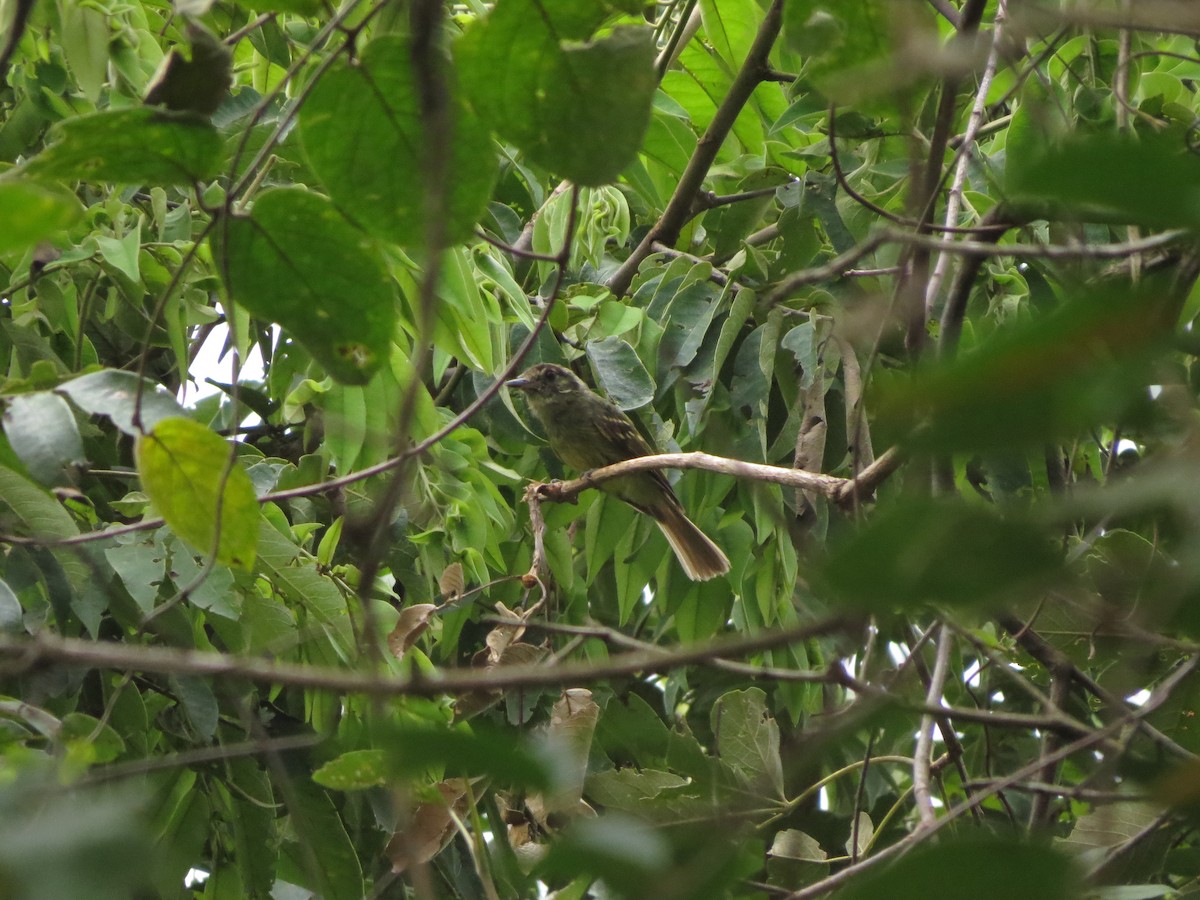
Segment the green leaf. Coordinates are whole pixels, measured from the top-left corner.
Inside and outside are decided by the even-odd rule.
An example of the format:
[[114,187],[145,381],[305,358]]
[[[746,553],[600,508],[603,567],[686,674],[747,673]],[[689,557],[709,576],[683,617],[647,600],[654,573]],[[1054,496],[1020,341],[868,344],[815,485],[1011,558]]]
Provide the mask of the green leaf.
[[295,858],[296,873],[310,876],[316,882],[310,886],[328,900],[360,900],[364,896],[362,870],[355,847],[336,808],[324,791],[314,784],[295,783],[289,792],[289,812],[293,841],[284,845],[284,853]]
[[252,8],[260,12],[272,12],[293,13],[303,16],[311,16],[317,14],[322,8],[321,0],[254,0]]
[[389,776],[386,751],[378,749],[348,751],[326,763],[314,772],[312,778],[317,784],[332,790],[346,791],[364,789],[385,784]]
[[253,569],[258,530],[258,503],[251,480],[239,463],[232,463],[228,444],[207,428],[187,418],[170,418],[162,421],[138,440],[136,451],[138,468],[145,491],[172,530],[203,555],[214,553],[218,562],[248,571]]
[[1083,896],[1080,878],[1069,860],[1047,847],[1001,838],[987,839],[948,839],[935,845],[921,847],[883,870],[866,873],[853,880],[839,896],[845,900],[873,900],[884,897],[894,900],[925,900],[934,896],[948,900],[968,900],[985,897],[989,900],[1069,900]]
[[215,128],[200,117],[147,108],[108,111],[66,120],[55,127],[52,145],[31,160],[22,170],[27,176],[38,178],[167,186],[177,184],[186,185],[213,177],[219,167],[222,141]]
[[701,0],[700,5],[705,35],[731,73],[735,73],[748,54],[763,14],[754,0],[722,0]]
[[1200,226],[1200,160],[1181,132],[1171,130],[1162,134],[1075,133],[1053,141],[1035,141],[1017,158],[1010,157],[1005,170],[1010,201],[1029,207],[1036,217],[1069,218],[1093,221],[1139,224],[1154,228],[1195,228]]
[[586,352],[599,386],[618,407],[624,410],[632,410],[644,406],[654,399],[655,385],[633,347],[622,338],[611,336],[601,340],[587,342]]
[[269,896],[276,879],[276,868],[278,861],[278,846],[274,840],[263,840],[264,836],[273,836],[276,830],[275,793],[269,777],[252,759],[231,760],[229,767],[232,777],[230,788],[233,810],[227,821],[232,825],[235,847],[235,859],[247,889],[241,896]]
[[108,59],[108,45],[112,35],[108,17],[100,9],[82,4],[65,4],[59,4],[62,32],[62,48],[67,62],[86,98],[93,104],[99,99],[105,82]]
[[270,579],[273,587],[293,604],[305,610],[309,617],[309,628],[316,624],[324,632],[341,658],[349,660],[354,642],[353,633],[345,598],[331,579],[318,573],[314,565],[300,561],[300,548],[286,538],[264,519],[260,521],[257,548],[258,569]]
[[67,192],[44,187],[28,182],[10,181],[0,182],[0,220],[5,223],[0,235],[0,253],[26,249],[51,236],[70,227],[82,217],[82,208],[77,198]]
[[758,688],[728,692],[717,699],[710,713],[711,724],[721,760],[749,783],[772,790],[777,797],[784,797],[783,771],[779,752],[779,727],[767,709],[765,692]]
[[918,608],[926,604],[954,606],[989,606],[1008,602],[1044,585],[1060,572],[1061,559],[1050,538],[1016,514],[1004,518],[987,508],[960,502],[907,499],[879,512],[861,531],[836,547],[822,571],[823,582],[845,603],[858,609],[880,612]]
[[140,229],[136,228],[127,233],[123,238],[108,236],[102,236],[94,238],[102,260],[135,285],[141,280],[139,252],[140,248]]
[[337,381],[365,385],[375,370],[387,360],[396,317],[395,302],[387,273],[369,240],[344,220],[328,200],[302,188],[265,191],[257,200],[249,216],[233,216],[217,227],[213,242],[231,296],[253,314],[278,323],[291,332]]
[[135,540],[106,549],[105,557],[142,613],[149,614],[155,607],[161,587],[166,578],[166,551],[159,540],[151,539]]
[[524,739],[514,739],[513,734],[477,729],[473,731],[405,728],[397,734],[394,765],[401,774],[418,774],[435,765],[444,765],[448,776],[461,774],[471,776],[487,775],[505,785],[513,785],[535,790],[545,790],[552,785],[552,768],[542,753],[536,752]]
[[703,790],[689,779],[671,772],[647,768],[635,768],[631,766],[615,770],[609,769],[589,776],[586,785],[586,793],[589,800],[610,811],[619,810],[644,820],[668,822],[691,818],[699,819],[714,815],[714,797],[704,795]]
[[52,392],[38,392],[16,396],[10,400],[3,417],[4,432],[13,450],[37,480],[48,485],[60,485],[71,481],[70,468],[82,464],[85,460],[84,450],[74,415],[65,400]]
[[22,626],[23,612],[21,604],[10,586],[4,581],[0,579],[0,632],[10,632],[20,630]]
[[[0,509],[7,508],[13,513],[25,534],[51,542],[78,536],[79,530],[72,517],[54,497],[8,467],[0,466]],[[71,547],[54,550],[54,556],[65,572],[73,588],[79,590],[88,584],[92,577],[91,569]]]
[[917,77],[934,69],[937,56],[930,52],[921,56],[904,45],[934,40],[932,21],[923,4],[912,0],[858,0],[852,4],[825,0],[795,0],[784,5],[784,35],[790,47],[806,59],[805,73],[825,95],[844,103],[859,101],[883,93],[909,88]]
[[[65,394],[80,408],[91,415],[102,415],[108,417],[118,429],[129,435],[136,436],[142,432],[133,425],[134,412],[137,408],[137,394],[138,378],[134,373],[113,369],[106,369],[69,380],[55,389]],[[184,416],[184,411],[175,398],[160,385],[148,379],[144,379],[140,410],[143,429],[151,429],[165,418]]]
[[144,802],[135,792],[89,789],[69,792],[25,767],[20,780],[0,793],[0,871],[4,872],[5,894],[12,897],[47,898],[86,897],[107,900],[129,897],[144,889],[146,874],[163,862],[163,847],[152,842],[146,828]]
[[648,880],[671,864],[671,848],[662,832],[652,829],[644,823],[625,815],[611,814],[598,818],[579,819],[563,832],[543,864],[543,870],[550,877],[570,877],[584,872],[600,878],[626,896],[643,896]]
[[1003,449],[1039,446],[1056,437],[1071,437],[1082,429],[1112,419],[1145,420],[1150,406],[1146,385],[1153,382],[1152,362],[1163,346],[1173,324],[1170,287],[1152,276],[1135,287],[1120,282],[1089,286],[1051,314],[1016,323],[981,346],[961,354],[957,359],[923,366],[910,376],[885,375],[877,380],[876,402],[880,429],[897,429],[895,436],[920,449],[992,452]]
[[[348,217],[376,235],[403,245],[421,246],[425,238],[429,216],[429,129],[421,114],[420,92],[409,51],[410,41],[398,35],[386,35],[369,43],[355,62],[343,58],[322,76],[300,110],[300,133],[308,160],[335,202]],[[496,162],[488,132],[456,96],[450,101],[451,133],[445,171],[448,193],[444,222],[448,242],[467,241],[486,206],[496,174]]]
[[658,83],[653,68],[655,48],[650,28],[619,26],[604,36],[587,40],[602,14],[596,3],[557,4],[552,13],[535,0],[501,0],[486,18],[472,27],[460,42],[458,51],[463,85],[476,109],[504,139],[511,141],[532,161],[582,186],[611,183],[634,160],[650,118],[651,102]]
[[672,298],[669,304],[658,319],[665,329],[659,345],[659,370],[660,380],[667,371],[686,367],[695,358],[720,304],[719,294],[709,282],[693,281],[684,285]]
[[64,743],[78,742],[89,745],[94,762],[103,763],[114,761],[126,748],[125,742],[112,727],[89,715],[77,712],[72,712],[63,717],[61,729],[58,736]]

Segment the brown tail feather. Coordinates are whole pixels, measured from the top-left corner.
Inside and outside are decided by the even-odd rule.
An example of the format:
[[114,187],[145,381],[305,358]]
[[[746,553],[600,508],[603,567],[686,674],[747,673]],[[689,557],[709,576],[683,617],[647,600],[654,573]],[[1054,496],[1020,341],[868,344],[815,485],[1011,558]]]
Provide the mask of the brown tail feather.
[[686,574],[692,581],[705,581],[722,575],[729,571],[730,563],[723,551],[710,539],[678,508],[669,508],[661,511],[656,520]]

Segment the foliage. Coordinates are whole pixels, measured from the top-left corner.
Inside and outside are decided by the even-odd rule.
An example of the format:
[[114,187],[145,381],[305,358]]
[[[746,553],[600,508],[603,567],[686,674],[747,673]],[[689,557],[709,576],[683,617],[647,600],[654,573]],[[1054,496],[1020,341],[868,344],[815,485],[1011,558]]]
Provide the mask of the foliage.
[[[7,897],[819,897],[1178,897],[1200,895],[1198,694],[1200,658],[1197,415],[1198,18],[1186,0],[1152,4],[887,0],[574,0],[267,2],[11,3],[0,5],[0,407],[0,894]],[[704,451],[674,483],[687,512],[730,556],[729,575],[690,583],[652,521],[584,483],[526,492],[527,483],[567,475],[502,382],[541,360],[570,365],[628,411],[664,451]],[[225,340],[219,371],[196,363],[202,344]]]

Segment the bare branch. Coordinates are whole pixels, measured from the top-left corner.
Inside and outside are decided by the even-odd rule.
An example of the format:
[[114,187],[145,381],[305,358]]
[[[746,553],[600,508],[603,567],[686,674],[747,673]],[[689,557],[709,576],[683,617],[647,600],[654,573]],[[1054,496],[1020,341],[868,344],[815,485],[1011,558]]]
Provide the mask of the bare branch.
[[844,868],[832,875],[787,896],[787,900],[808,900],[826,895],[862,872],[904,854],[981,803],[989,797],[1015,785],[1027,782],[1047,763],[1058,762],[1079,752],[1091,749],[1100,743],[1118,734],[1132,723],[1141,722],[1168,700],[1177,685],[1196,671],[1200,663],[1200,657],[1192,657],[1160,684],[1143,706],[1120,717],[1103,728],[1069,743],[1050,754],[1021,767],[1011,774],[994,780],[981,790],[947,810],[930,829],[915,831],[876,854]]
[[668,671],[722,657],[732,657],[845,631],[847,619],[835,617],[808,624],[768,631],[749,637],[706,641],[681,647],[630,652],[616,655],[601,663],[560,663],[553,666],[525,665],[501,666],[486,670],[444,669],[431,673],[415,670],[409,675],[383,675],[372,672],[284,663],[258,657],[60,637],[46,633],[30,638],[0,637],[0,657],[8,661],[6,674],[45,664],[61,664],[93,668],[244,679],[254,682],[378,696],[434,696],[535,686],[554,686]]
[[608,480],[635,472],[666,468],[683,469],[700,469],[747,479],[763,481],[820,493],[838,502],[847,495],[854,480],[802,470],[742,461],[701,452],[660,454],[630,459],[594,470],[574,480],[541,485],[540,498],[558,502],[571,502],[585,489],[598,486]]
[[[936,814],[933,807],[930,774],[932,739],[935,723],[933,714],[926,712],[921,717],[914,756],[913,773],[914,798],[917,807],[921,828],[931,828],[936,822]],[[942,624],[939,629],[934,669],[930,679],[925,701],[927,707],[935,707],[939,704],[945,687],[952,639],[951,631]]]
[[933,250],[968,256],[1059,259],[1106,258],[1122,259],[1134,254],[1153,252],[1188,239],[1189,231],[1172,230],[1136,240],[1115,243],[1003,245],[979,241],[949,241],[929,235],[882,229],[854,247],[823,265],[796,272],[777,284],[766,296],[767,303],[777,303],[786,299],[794,290],[805,285],[829,280],[841,276],[856,263],[882,246],[890,243],[914,245]]

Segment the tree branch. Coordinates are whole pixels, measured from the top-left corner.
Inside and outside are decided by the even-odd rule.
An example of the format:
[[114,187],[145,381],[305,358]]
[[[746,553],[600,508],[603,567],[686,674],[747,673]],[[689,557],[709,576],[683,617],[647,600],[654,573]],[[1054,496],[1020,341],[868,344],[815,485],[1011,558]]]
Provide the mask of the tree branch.
[[[936,814],[933,806],[930,774],[932,739],[935,722],[934,716],[927,712],[922,715],[918,731],[913,767],[913,791],[922,830],[936,825]],[[947,675],[952,638],[950,630],[942,624],[939,629],[934,669],[930,679],[925,701],[926,707],[936,707],[941,701]]]
[[[1133,254],[1156,251],[1187,239],[1190,233],[1183,230],[1171,230],[1136,240],[1110,243],[1082,244],[999,245],[985,241],[949,241],[927,234],[918,234],[891,229],[881,229],[868,237],[860,244],[822,265],[796,272],[781,281],[764,296],[767,303],[780,303],[799,287],[839,277],[860,260],[886,244],[893,243],[914,245],[937,251],[945,251],[966,256],[1062,259],[1092,258],[1099,259],[1123,259]],[[991,235],[998,239],[1002,232]]]
[[763,73],[768,70],[768,57],[781,28],[783,0],[773,0],[760,26],[743,65],[692,155],[663,213],[641,242],[609,280],[606,286],[617,296],[623,295],[628,289],[640,265],[650,253],[655,242],[673,245],[678,239],[679,233],[689,216],[696,196],[716,157],[719,150],[741,111],[762,79]]
[[6,660],[5,676],[49,664],[205,677],[242,678],[253,682],[377,696],[436,696],[537,686],[555,686],[586,683],[599,679],[627,677],[652,672],[660,673],[722,657],[734,657],[844,631],[849,625],[845,617],[832,617],[817,622],[761,633],[751,637],[713,640],[673,648],[637,651],[615,655],[602,663],[560,663],[553,666],[531,665],[501,666],[485,670],[465,668],[397,675],[279,662],[267,658],[63,637],[45,633],[32,637],[0,637],[0,658]]
[[657,454],[626,460],[591,471],[573,480],[543,484],[538,487],[538,498],[555,502],[573,502],[583,490],[598,486],[606,481],[636,472],[668,468],[689,470],[698,469],[820,493],[837,503],[864,499],[898,464],[902,456],[894,447],[861,472],[857,478],[850,479],[803,470],[737,460],[701,452]]
[[1056,763],[1075,754],[1092,748],[1101,742],[1118,734],[1132,723],[1144,723],[1144,719],[1167,701],[1178,684],[1196,671],[1200,657],[1194,657],[1181,665],[1158,686],[1143,706],[1120,717],[1103,728],[1069,743],[1050,754],[1021,767],[1009,775],[994,780],[981,790],[947,810],[930,829],[915,831],[871,857],[862,860],[800,890],[788,894],[786,900],[809,900],[826,895],[862,872],[903,854],[928,840],[930,836],[968,812],[989,797],[1015,785],[1026,782],[1047,764]]

